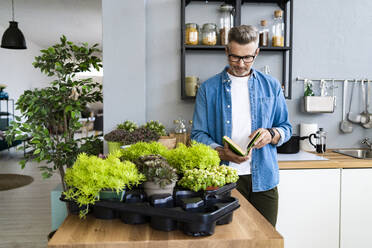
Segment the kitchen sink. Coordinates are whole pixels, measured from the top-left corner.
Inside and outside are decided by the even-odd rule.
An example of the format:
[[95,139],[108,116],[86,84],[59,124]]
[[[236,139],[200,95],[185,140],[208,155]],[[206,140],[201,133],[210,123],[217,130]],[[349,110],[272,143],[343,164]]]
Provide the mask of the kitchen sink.
[[372,150],[368,149],[336,149],[332,151],[338,153],[345,155],[360,159],[371,159],[372,161]]

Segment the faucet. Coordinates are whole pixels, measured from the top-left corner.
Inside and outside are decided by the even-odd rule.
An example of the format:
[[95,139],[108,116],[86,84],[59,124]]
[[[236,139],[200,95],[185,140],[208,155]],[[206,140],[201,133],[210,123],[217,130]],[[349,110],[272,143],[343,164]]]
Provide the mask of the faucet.
[[369,141],[369,138],[364,138],[361,142],[361,144],[366,144],[369,148],[372,152],[372,145]]

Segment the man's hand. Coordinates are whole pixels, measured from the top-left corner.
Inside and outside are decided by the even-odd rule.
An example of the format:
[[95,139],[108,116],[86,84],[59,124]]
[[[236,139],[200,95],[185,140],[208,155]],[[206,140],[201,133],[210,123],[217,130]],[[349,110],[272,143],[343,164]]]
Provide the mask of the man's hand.
[[239,156],[229,149],[229,147],[227,143],[225,143],[223,148],[221,147],[217,147],[216,150],[218,153],[221,160],[230,161],[239,164],[246,161],[250,158],[252,149],[247,156]]
[[[256,141],[253,147],[258,149],[263,147],[268,144],[273,142],[273,140],[270,133],[267,129],[261,128],[260,128],[256,130],[248,137],[252,139],[256,134],[258,132],[262,133],[261,134],[259,138]],[[276,133],[275,138],[276,137],[281,134],[277,134],[277,132],[274,128],[274,132]]]

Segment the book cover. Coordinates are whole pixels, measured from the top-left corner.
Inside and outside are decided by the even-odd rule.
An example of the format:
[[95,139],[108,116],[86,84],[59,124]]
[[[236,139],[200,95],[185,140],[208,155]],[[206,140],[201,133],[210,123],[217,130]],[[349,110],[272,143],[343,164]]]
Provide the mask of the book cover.
[[223,142],[224,141],[228,144],[230,149],[237,154],[241,156],[245,156],[249,153],[250,149],[254,146],[255,141],[260,137],[261,133],[259,131],[249,142],[249,143],[246,149],[243,149],[230,138],[228,136],[224,136],[223,138]]

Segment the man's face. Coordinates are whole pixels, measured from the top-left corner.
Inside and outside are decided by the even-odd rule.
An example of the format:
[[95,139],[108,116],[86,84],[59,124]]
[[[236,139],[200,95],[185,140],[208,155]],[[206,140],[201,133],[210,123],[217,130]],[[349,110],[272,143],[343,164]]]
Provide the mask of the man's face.
[[237,77],[241,77],[249,75],[252,66],[255,58],[258,54],[259,50],[256,43],[252,42],[247,44],[241,45],[236,42],[232,41],[228,45],[226,49],[226,53],[230,67],[229,73]]

